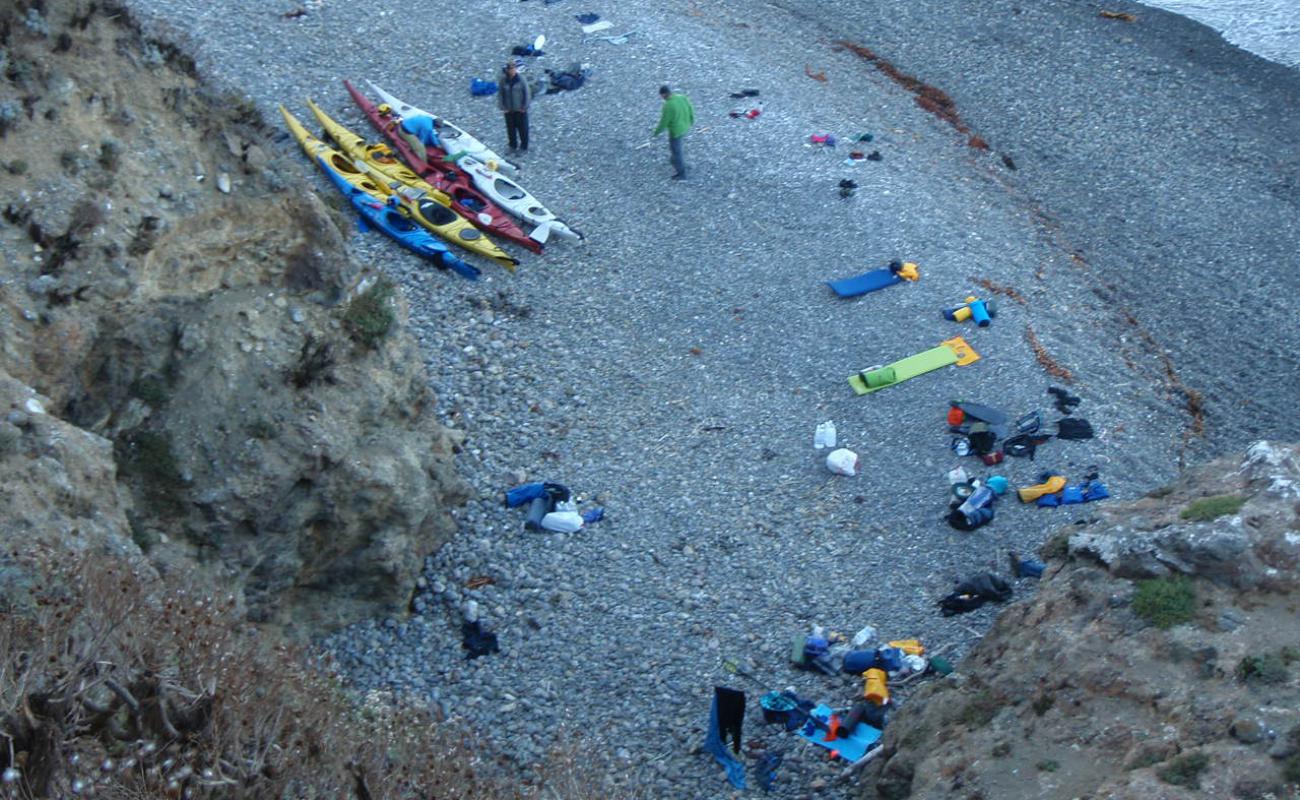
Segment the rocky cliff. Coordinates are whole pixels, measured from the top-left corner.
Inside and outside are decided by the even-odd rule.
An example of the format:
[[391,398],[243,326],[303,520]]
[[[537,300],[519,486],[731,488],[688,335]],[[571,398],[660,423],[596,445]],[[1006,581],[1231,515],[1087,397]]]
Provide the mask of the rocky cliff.
[[390,284],[348,258],[337,212],[273,159],[269,132],[247,104],[203,86],[183,53],[144,36],[117,3],[31,0],[0,9],[0,170],[4,171],[0,205],[0,371],[9,415],[3,434],[7,507],[0,545],[40,536],[63,546],[79,541],[116,549],[141,548],[159,571],[236,593],[249,617],[306,632],[405,605],[423,558],[453,530],[448,508],[463,501],[467,490],[452,469],[457,437],[437,423],[415,342],[399,329],[405,308]]
[[1260,442],[1241,457],[1220,460],[1139,501],[1106,509],[1094,523],[1066,528],[1043,547],[1050,564],[1037,595],[1008,609],[955,674],[916,693],[890,726],[861,796],[875,798],[988,798],[1031,797],[1164,798],[1186,797],[1283,798],[1300,796],[1300,488],[1300,447]]

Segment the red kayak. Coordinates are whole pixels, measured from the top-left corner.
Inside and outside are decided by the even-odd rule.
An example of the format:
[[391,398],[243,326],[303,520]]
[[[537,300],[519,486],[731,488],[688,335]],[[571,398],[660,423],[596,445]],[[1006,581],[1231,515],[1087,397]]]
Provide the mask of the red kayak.
[[520,245],[540,254],[544,248],[541,243],[529,237],[515,221],[478,191],[468,176],[454,165],[441,160],[446,154],[438,148],[428,147],[430,161],[421,161],[406,141],[395,132],[396,125],[391,117],[380,114],[377,105],[359,91],[348,81],[343,80],[345,88],[377,130],[383,133],[390,145],[420,178],[450,196],[454,209],[481,230]]

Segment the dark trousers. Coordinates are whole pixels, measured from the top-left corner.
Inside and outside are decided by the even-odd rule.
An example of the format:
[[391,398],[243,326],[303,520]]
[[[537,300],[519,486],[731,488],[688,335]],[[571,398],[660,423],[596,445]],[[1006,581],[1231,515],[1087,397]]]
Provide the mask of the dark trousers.
[[508,111],[504,113],[509,146],[512,150],[517,147],[523,150],[527,150],[529,145],[529,134],[528,115],[526,111]]
[[670,133],[669,138],[670,153],[671,161],[677,175],[685,177],[686,173],[686,167],[684,162],[683,147],[683,142],[684,136],[680,137],[673,137]]

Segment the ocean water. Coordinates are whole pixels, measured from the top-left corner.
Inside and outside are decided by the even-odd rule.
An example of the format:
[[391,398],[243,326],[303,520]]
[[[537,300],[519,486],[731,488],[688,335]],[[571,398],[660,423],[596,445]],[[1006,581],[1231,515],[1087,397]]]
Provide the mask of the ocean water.
[[1300,0],[1138,0],[1146,5],[1160,8],[1191,18],[1216,30],[1230,43],[1269,60],[1300,70]]

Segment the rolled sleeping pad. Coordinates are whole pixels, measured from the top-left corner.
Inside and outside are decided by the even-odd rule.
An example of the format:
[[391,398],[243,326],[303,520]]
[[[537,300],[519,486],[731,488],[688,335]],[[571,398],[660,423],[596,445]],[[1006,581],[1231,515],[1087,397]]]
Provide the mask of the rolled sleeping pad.
[[541,530],[541,520],[554,508],[554,500],[548,495],[542,495],[531,500],[524,525],[525,529],[530,530]]
[[863,380],[868,388],[880,388],[894,383],[896,379],[896,374],[894,368],[890,367],[883,367],[862,373]]
[[504,496],[504,502],[507,507],[516,507],[546,494],[545,484],[540,482],[522,484],[507,491]]
[[853,651],[845,654],[842,664],[842,671],[851,674],[861,674],[870,669],[876,668],[878,664],[878,657],[876,649]]

